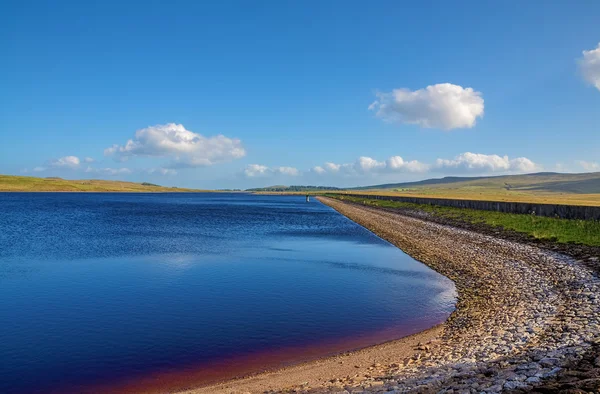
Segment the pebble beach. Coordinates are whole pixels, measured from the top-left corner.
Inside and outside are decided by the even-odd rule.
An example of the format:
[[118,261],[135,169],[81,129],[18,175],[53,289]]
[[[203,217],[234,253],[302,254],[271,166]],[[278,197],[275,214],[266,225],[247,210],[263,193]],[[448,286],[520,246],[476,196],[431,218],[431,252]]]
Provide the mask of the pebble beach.
[[454,281],[458,292],[456,310],[444,324],[423,337],[405,338],[395,351],[393,346],[379,353],[373,348],[367,365],[354,365],[355,370],[348,373],[348,363],[353,364],[352,353],[318,361],[320,371],[328,371],[329,375],[310,373],[303,377],[301,368],[289,373],[285,370],[248,379],[244,379],[190,392],[265,393],[291,392],[356,394],[363,393],[462,393],[535,392],[600,393],[600,279],[589,263],[597,262],[598,257],[591,257],[585,262],[548,250],[388,211],[320,197],[320,201],[400,248],[413,257]]

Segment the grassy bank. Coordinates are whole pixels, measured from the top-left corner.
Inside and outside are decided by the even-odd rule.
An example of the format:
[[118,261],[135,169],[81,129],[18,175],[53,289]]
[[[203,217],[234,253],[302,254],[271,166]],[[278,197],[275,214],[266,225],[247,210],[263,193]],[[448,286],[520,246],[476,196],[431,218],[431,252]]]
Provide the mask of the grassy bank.
[[60,178],[46,178],[19,176],[0,175],[0,192],[200,192],[201,190],[170,187],[166,187],[148,183],[139,183],[118,181],[100,180],[68,180]]
[[497,212],[438,206],[391,201],[369,199],[331,194],[329,197],[361,204],[385,208],[420,210],[439,217],[476,224],[481,223],[494,227],[498,227],[527,234],[538,239],[551,240],[561,243],[575,243],[593,246],[600,246],[600,222],[596,221],[559,219],[532,215],[514,214]]

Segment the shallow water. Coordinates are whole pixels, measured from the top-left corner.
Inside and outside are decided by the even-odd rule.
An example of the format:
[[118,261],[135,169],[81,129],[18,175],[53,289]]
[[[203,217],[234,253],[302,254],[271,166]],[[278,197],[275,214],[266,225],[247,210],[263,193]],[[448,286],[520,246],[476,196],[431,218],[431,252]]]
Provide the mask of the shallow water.
[[[364,346],[414,333],[445,320],[454,307],[456,293],[451,281],[410,258],[400,250],[317,201],[306,202],[303,196],[263,196],[240,194],[0,193],[0,393],[85,391],[95,387],[130,387],[153,376],[180,376],[171,383],[182,381],[180,371],[190,371],[197,383],[265,367],[328,354],[352,347]],[[171,384],[167,377],[160,384]]]

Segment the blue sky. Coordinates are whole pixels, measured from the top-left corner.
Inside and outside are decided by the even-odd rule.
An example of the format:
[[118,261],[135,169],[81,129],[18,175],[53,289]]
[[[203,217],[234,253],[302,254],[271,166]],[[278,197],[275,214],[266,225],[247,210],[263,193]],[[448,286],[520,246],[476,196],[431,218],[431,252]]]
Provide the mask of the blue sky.
[[477,175],[543,171],[600,172],[600,1],[413,2],[289,1],[155,2],[3,1],[0,10],[0,174],[118,179],[193,187],[226,188],[289,184],[360,185],[452,175]]

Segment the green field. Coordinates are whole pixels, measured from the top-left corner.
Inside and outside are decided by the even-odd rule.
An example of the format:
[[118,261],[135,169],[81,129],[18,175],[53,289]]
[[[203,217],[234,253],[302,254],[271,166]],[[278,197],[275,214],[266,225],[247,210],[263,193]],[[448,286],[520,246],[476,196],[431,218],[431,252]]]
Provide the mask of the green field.
[[200,190],[170,187],[165,187],[148,183],[138,183],[118,181],[98,180],[68,180],[60,178],[44,178],[20,176],[0,175],[0,191],[3,192],[200,192],[204,190]]
[[437,206],[425,204],[417,204],[383,200],[367,199],[336,194],[331,194],[330,197],[365,205],[387,208],[414,209],[424,211],[436,216],[471,223],[483,223],[493,227],[498,227],[523,233],[538,239],[549,240],[561,243],[569,243],[582,244],[590,246],[600,246],[600,221],[584,220],[572,220],[543,217],[531,215],[503,213],[499,212]]

